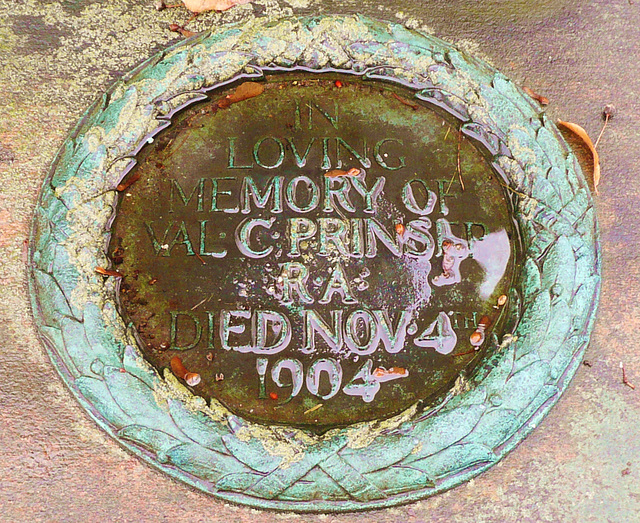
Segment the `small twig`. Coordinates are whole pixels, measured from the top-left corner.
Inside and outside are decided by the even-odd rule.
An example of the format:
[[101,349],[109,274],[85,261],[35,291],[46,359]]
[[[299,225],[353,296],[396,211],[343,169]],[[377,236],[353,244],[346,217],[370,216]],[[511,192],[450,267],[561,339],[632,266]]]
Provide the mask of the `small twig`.
[[[184,27],[194,20],[195,19],[196,19],[199,14],[200,13],[192,13],[192,16],[185,22]],[[190,31],[188,32],[192,33],[192,31]],[[197,34],[195,33],[194,33],[192,34]]]
[[635,386],[628,381],[626,375],[626,373],[623,362],[620,362],[620,367],[622,371],[622,383],[627,386],[633,390],[635,390]]
[[455,179],[457,173],[455,171],[451,178],[448,185],[446,191],[444,192],[448,194],[451,187],[454,179]]
[[461,353],[451,355],[453,356],[451,357],[459,357],[475,353],[477,352],[477,349],[473,349],[473,350]]
[[508,185],[499,180],[498,180],[501,185],[507,189],[520,196],[524,198],[530,198],[529,196],[521,192],[514,189]]
[[596,149],[607,125],[609,120],[614,116],[615,112],[615,107],[610,104],[604,107],[602,113],[605,119],[603,126],[600,132],[594,145]]
[[605,121],[598,136],[596,141],[594,145],[594,148],[598,148],[597,147],[605,129],[608,123],[610,117],[611,116],[607,114],[605,118]]
[[[177,24],[171,24],[170,23],[169,28],[170,31],[180,33],[183,37],[188,38],[197,34],[197,33],[189,30],[184,27]],[[188,23],[194,18],[190,18],[188,22],[186,23]]]
[[462,130],[459,130],[458,144],[457,157],[457,170],[462,190],[464,192],[465,188],[464,183],[462,178],[461,165],[461,152],[462,134]]
[[525,93],[542,105],[545,106],[549,104],[549,99],[541,95],[540,95],[531,89],[525,86],[522,88]]
[[190,310],[193,311],[201,305],[210,301],[213,296],[213,292],[209,297],[202,300],[191,308]]
[[184,4],[173,4],[169,5],[165,4],[164,0],[155,0],[154,3],[156,10],[160,11],[164,9],[175,8],[184,7]]
[[318,404],[311,408],[305,411],[304,410],[304,415],[306,415],[319,409],[324,405],[322,404]]
[[204,259],[196,252],[195,254],[197,258],[201,261],[203,265],[207,265]]
[[461,186],[463,192],[465,188],[464,183],[462,178],[461,167],[461,162],[460,158],[461,150],[462,130],[459,131],[458,139],[457,162],[457,169],[452,176],[445,192],[448,193],[452,185],[453,181],[457,173]]
[[396,92],[391,91],[391,95],[400,102],[405,105],[410,107],[414,110],[418,110],[418,105],[411,102],[401,97],[395,93]]

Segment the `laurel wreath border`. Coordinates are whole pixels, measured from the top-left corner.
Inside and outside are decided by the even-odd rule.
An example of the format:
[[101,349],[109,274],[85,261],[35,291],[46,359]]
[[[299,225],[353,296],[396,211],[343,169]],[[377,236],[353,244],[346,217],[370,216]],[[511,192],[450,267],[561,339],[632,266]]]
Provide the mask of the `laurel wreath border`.
[[[309,512],[335,512],[387,507],[431,496],[464,482],[495,464],[533,429],[556,402],[576,370],[589,339],[599,296],[600,268],[597,222],[590,193],[577,161],[543,111],[504,75],[437,38],[359,16],[327,16],[254,21],[199,35],[154,56],[116,84],[86,114],[64,144],[43,187],[34,218],[30,250],[30,288],[35,321],[46,350],[66,384],[95,421],[127,449],[176,478],[224,500],[260,508]],[[482,144],[512,197],[522,241],[523,266],[509,297],[508,323],[512,333],[495,342],[493,354],[469,381],[461,382],[442,404],[425,412],[413,408],[390,420],[354,425],[316,437],[295,429],[259,426],[235,416],[214,401],[208,404],[180,385],[169,373],[162,377],[142,358],[133,329],[118,314],[117,281],[95,274],[95,266],[108,266],[107,247],[117,199],[115,187],[135,165],[135,156],[150,138],[168,126],[175,112],[206,97],[205,92],[243,78],[256,78],[275,70],[334,72],[399,83],[413,91],[416,98],[444,110],[460,121],[461,132]]]

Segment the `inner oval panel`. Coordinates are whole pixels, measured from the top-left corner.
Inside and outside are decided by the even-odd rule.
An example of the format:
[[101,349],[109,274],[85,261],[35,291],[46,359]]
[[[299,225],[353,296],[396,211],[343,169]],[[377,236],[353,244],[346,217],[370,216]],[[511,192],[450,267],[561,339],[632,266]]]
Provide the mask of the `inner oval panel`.
[[198,381],[184,372],[199,374],[201,382],[189,387],[197,395],[218,400],[236,414],[258,422],[293,425],[316,430],[393,416],[419,401],[429,404],[452,388],[457,378],[481,361],[499,324],[516,265],[515,232],[503,187],[479,150],[459,132],[459,126],[394,86],[344,77],[276,75],[259,84],[243,84],[213,93],[210,100],[175,117],[172,125],[138,155],[138,165],[123,185],[109,251],[116,269],[124,275],[120,291],[121,312],[135,325],[147,360],[162,372],[169,367],[184,383]]

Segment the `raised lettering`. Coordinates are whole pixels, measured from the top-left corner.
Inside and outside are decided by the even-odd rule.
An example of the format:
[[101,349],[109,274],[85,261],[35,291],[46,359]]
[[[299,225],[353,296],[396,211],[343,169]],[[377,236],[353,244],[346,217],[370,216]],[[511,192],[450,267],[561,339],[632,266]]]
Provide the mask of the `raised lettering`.
[[390,170],[398,170],[406,166],[405,156],[399,156],[397,159],[399,165],[393,166],[388,165],[386,160],[384,154],[381,154],[381,149],[384,144],[390,142],[395,142],[403,146],[403,141],[394,139],[389,138],[378,141],[374,148],[374,154],[376,161],[379,165],[385,169]]
[[397,232],[394,239],[388,231],[376,220],[372,218],[366,218],[365,220],[367,235],[367,247],[365,256],[369,258],[374,258],[377,254],[377,239],[379,239],[389,250],[393,255],[400,257],[402,254],[402,247]]
[[[319,188],[311,179],[306,176],[299,176],[292,179],[288,184],[286,190],[286,201],[289,208],[295,212],[302,213],[306,213],[315,209],[319,203]],[[308,199],[307,203],[303,205],[296,201],[298,196],[298,185],[302,182],[307,187]]]
[[[438,196],[440,203],[440,211],[442,215],[446,216],[449,214],[449,210],[446,204],[445,197],[456,197],[456,196],[448,192],[451,184],[446,180],[437,180],[438,190]],[[445,184],[449,183],[449,187],[445,190]]]
[[206,225],[209,220],[200,220],[200,245],[199,254],[202,256],[210,256],[216,258],[222,258],[226,256],[227,250],[222,248],[218,250],[208,252],[206,249]]
[[312,310],[308,310],[304,312],[305,333],[304,340],[304,345],[301,351],[306,354],[315,353],[315,334],[318,333],[333,351],[338,351],[343,347],[342,316],[343,312],[340,310],[332,310],[331,313],[333,328],[331,328],[317,312]]
[[[292,330],[290,322],[288,318],[279,312],[268,310],[258,310],[255,314],[255,335],[254,346],[252,350],[246,352],[254,352],[257,354],[275,354],[282,351],[290,344],[292,336]],[[268,342],[269,334],[270,331],[274,333],[275,338],[269,346]]]
[[335,210],[333,206],[334,198],[335,197],[340,205],[348,212],[354,213],[357,210],[349,198],[349,193],[351,185],[344,177],[330,177],[324,176],[324,204],[323,211],[329,213],[333,212]]
[[173,179],[171,180],[170,189],[170,206],[169,211],[170,213],[174,212],[174,204],[175,194],[177,193],[185,207],[189,204],[196,193],[197,189],[197,211],[200,212],[204,210],[203,205],[204,187],[205,179],[201,177],[198,182],[194,187],[187,198],[183,189],[177,180]]
[[383,190],[386,180],[384,177],[378,177],[376,181],[371,189],[367,189],[364,178],[362,175],[362,180],[357,177],[350,178],[351,182],[355,189],[364,199],[365,206],[364,211],[366,213],[374,213],[378,197],[379,197]]
[[408,325],[411,321],[413,316],[410,311],[404,310],[401,312],[395,332],[387,311],[379,310],[374,310],[373,313],[379,326],[380,335],[385,349],[388,353],[395,354],[404,349]]
[[158,256],[162,250],[164,256],[170,256],[167,250],[163,248],[165,245],[168,247],[166,240],[169,232],[175,223],[172,220],[167,227],[164,233],[161,241],[158,240],[152,226],[154,222],[150,222],[145,222],[144,224],[152,243],[152,247],[156,256]]
[[345,343],[351,352],[360,355],[367,355],[371,354],[376,350],[380,340],[380,333],[376,319],[370,311],[363,309],[359,309],[351,313],[347,318],[345,329]]
[[314,299],[309,293],[306,287],[306,283],[309,275],[307,267],[297,262],[287,262],[280,265],[282,270],[278,279],[278,283],[282,286],[282,303],[286,305],[294,303],[294,292],[302,303],[309,304],[313,303]]
[[[435,193],[429,189],[424,180],[419,178],[417,179],[410,180],[405,183],[402,192],[402,200],[406,207],[409,211],[422,216],[431,214],[435,207],[437,201],[437,197]],[[421,207],[418,203],[413,188],[414,182],[422,185],[426,195],[426,201],[425,205]]]
[[311,138],[303,156],[301,157],[299,153],[296,145],[292,138],[288,138],[287,140],[294,155],[295,161],[298,168],[302,168],[306,166],[308,156],[310,152],[312,146],[316,139],[315,137]]
[[[308,371],[306,381],[307,388],[311,394],[318,396],[323,400],[327,400],[335,396],[340,389],[342,381],[342,369],[338,362],[333,358],[317,359],[311,366]],[[319,390],[320,388],[321,375],[324,371],[328,375],[330,387],[330,391],[326,394],[321,394]]]
[[230,341],[229,339],[231,334],[243,334],[246,330],[246,324],[243,323],[235,325],[231,323],[232,319],[251,319],[251,310],[222,310],[220,318],[220,336],[222,348],[227,351],[232,349],[241,352],[249,352],[252,348],[250,344],[240,345],[230,345]]
[[266,375],[268,364],[268,358],[256,358],[256,368],[259,378],[260,382],[259,389],[259,399],[267,399],[266,390]]
[[363,151],[362,155],[359,153],[350,145],[343,139],[337,136],[336,142],[337,167],[340,168],[343,164],[341,160],[340,153],[341,147],[346,150],[351,154],[359,161],[363,168],[367,169],[371,167],[371,162],[367,155],[367,146],[366,141],[363,137]]
[[336,263],[332,271],[330,279],[327,284],[325,291],[322,297],[320,298],[319,303],[324,304],[330,303],[334,294],[337,293],[341,298],[343,304],[354,304],[358,301],[354,298],[343,269],[340,263]]
[[[360,368],[349,383],[342,389],[344,393],[351,396],[360,396],[364,402],[369,403],[373,400],[380,389],[380,384],[372,375],[373,362],[369,358]],[[357,383],[358,380],[362,380],[361,383]]]
[[254,228],[259,227],[270,229],[276,219],[272,216],[269,220],[261,219],[246,219],[236,228],[235,237],[236,245],[239,251],[244,255],[254,259],[266,257],[273,251],[273,246],[268,246],[261,250],[255,250],[250,245],[250,240],[251,234]]
[[258,209],[265,209],[267,205],[269,198],[273,197],[273,204],[270,212],[275,213],[281,213],[283,209],[283,176],[275,176],[266,183],[263,193],[261,195],[260,190],[252,177],[245,177],[242,182],[241,199],[241,213],[246,214],[251,213],[251,198]]
[[[414,339],[415,345],[425,348],[433,348],[439,353],[444,355],[449,354],[454,350],[457,342],[457,336],[451,325],[449,317],[446,313],[440,312],[436,320],[431,323],[420,335]],[[437,334],[433,335],[435,329]]]
[[300,243],[303,241],[307,241],[314,237],[317,231],[317,226],[312,220],[305,218],[291,218],[289,221],[289,236],[291,244],[290,248],[289,257],[295,257],[300,256]]
[[170,256],[171,252],[176,245],[184,245],[186,250],[186,255],[191,256],[195,256],[195,252],[189,237],[185,222],[181,221],[179,225],[173,240],[169,243],[168,248],[162,256]]
[[349,252],[347,246],[348,241],[346,236],[347,234],[347,226],[348,222],[335,218],[318,218],[319,230],[319,237],[320,243],[317,255],[326,256],[332,251],[337,249],[340,254],[344,256],[349,256]]
[[229,158],[227,167],[230,169],[246,169],[253,168],[255,164],[245,165],[237,165],[235,157],[236,155],[235,146],[237,139],[236,137],[229,137],[229,154],[228,158]]
[[419,257],[425,259],[431,259],[434,253],[435,247],[435,242],[429,230],[431,227],[431,221],[427,218],[422,218],[408,222],[406,227],[405,240],[405,253],[410,256],[415,257]]
[[281,388],[289,386],[281,381],[281,374],[282,370],[288,370],[291,375],[292,380],[290,385],[292,389],[289,398],[290,399],[296,396],[300,393],[304,380],[304,370],[301,362],[296,359],[281,359],[276,362],[272,369],[271,373],[272,379],[277,386]]
[[219,190],[219,182],[228,181],[234,181],[237,179],[234,177],[217,177],[211,178],[212,188],[212,199],[210,211],[214,212],[237,213],[239,209],[238,207],[226,208],[222,209],[218,207],[218,195],[226,195],[231,196],[232,192],[228,190]]
[[[195,314],[190,311],[169,311],[171,317],[170,330],[170,350],[176,350],[183,351],[191,349],[197,346],[200,341],[202,334],[202,328],[199,320]],[[189,318],[193,323],[193,328],[194,334],[191,342],[182,346],[178,346],[178,317]]]
[[[283,163],[285,155],[285,149],[283,144],[281,140],[277,138],[273,137],[265,137],[258,140],[254,146],[253,152],[253,156],[256,163],[261,167],[267,169],[273,169],[279,167]],[[260,156],[260,152],[263,143],[268,140],[271,140],[277,145],[278,149],[277,157],[274,163],[270,164],[265,163],[261,160]]]

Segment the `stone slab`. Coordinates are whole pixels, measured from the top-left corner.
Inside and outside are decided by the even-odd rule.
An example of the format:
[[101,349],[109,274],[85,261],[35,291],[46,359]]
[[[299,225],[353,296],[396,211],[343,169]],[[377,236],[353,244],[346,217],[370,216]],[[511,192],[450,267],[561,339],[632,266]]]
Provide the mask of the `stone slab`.
[[[501,463],[472,482],[424,502],[376,513],[340,516],[316,516],[316,520],[443,521],[609,521],[634,520],[640,508],[638,480],[638,393],[621,383],[621,360],[632,384],[640,372],[640,357],[636,351],[638,272],[636,261],[640,232],[632,226],[640,186],[634,171],[639,127],[637,122],[640,76],[634,54],[639,15],[637,5],[625,2],[522,2],[431,2],[427,9],[420,1],[366,5],[348,2],[260,2],[219,15],[207,14],[193,24],[194,30],[254,16],[278,16],[292,14],[359,12],[435,33],[483,57],[513,79],[549,97],[548,116],[580,123],[595,137],[601,127],[600,110],[605,103],[614,103],[618,110],[599,146],[604,176],[596,202],[603,249],[602,305],[586,360],[566,394],[533,434]],[[2,403],[0,437],[3,443],[1,498],[4,521],[109,520],[131,521],[169,519],[181,521],[298,519],[302,516],[276,516],[222,504],[164,476],[129,455],[103,434],[74,402],[46,358],[31,323],[25,283],[25,243],[38,189],[62,141],[88,105],[119,76],[176,38],[165,24],[188,19],[184,11],[156,13],[150,2],[122,1],[90,3],[29,1],[0,8],[1,25],[0,118],[0,254],[4,262],[1,313],[5,325],[0,376]]]

